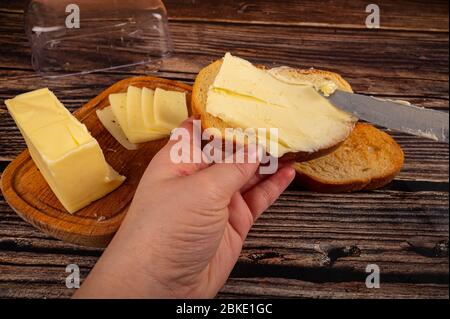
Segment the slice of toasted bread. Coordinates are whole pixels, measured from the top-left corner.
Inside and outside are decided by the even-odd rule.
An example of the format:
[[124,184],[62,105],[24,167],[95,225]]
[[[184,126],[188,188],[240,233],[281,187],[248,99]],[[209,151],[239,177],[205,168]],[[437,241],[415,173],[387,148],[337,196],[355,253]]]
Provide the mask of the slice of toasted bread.
[[[196,78],[193,88],[192,97],[192,113],[201,117],[202,127],[203,129],[212,128],[212,127],[217,129],[224,133],[225,128],[232,127],[232,125],[223,121],[219,118],[213,116],[206,111],[206,107],[209,87],[211,86],[220,70],[222,64],[222,60],[217,60],[200,71]],[[298,73],[297,78],[300,76],[306,80],[315,83],[327,79],[332,81],[343,88],[351,91],[350,85],[336,73],[312,69],[308,70],[299,70],[291,69]],[[311,160],[325,155],[337,149],[342,144],[343,140],[314,152],[293,152],[285,154],[279,159],[283,161],[297,161],[299,162]],[[259,66],[257,66],[263,68],[265,67]]]
[[295,163],[294,167],[297,173],[297,181],[303,188],[319,192],[346,192],[375,189],[387,185],[399,173],[403,165],[404,159],[404,155],[401,148],[389,135],[369,124],[365,123],[358,123],[348,139],[335,151],[323,157],[307,162],[299,163]]

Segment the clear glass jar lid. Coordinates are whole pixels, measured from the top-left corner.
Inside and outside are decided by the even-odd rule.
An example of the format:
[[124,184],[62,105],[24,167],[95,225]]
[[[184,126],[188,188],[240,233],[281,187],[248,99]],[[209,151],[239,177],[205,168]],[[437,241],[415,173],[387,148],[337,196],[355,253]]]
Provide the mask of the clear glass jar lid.
[[33,68],[42,75],[57,76],[78,73],[86,73],[148,63],[155,64],[172,52],[172,44],[168,28],[167,12],[161,0],[129,0],[125,1],[113,0],[32,0],[25,14],[25,28],[31,47]]

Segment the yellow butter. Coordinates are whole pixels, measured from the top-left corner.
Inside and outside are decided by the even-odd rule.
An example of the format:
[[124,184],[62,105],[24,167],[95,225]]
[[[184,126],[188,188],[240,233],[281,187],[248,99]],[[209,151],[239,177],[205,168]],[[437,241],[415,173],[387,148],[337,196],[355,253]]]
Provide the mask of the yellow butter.
[[277,154],[271,154],[278,157],[288,152],[313,152],[323,148],[331,146],[346,138],[351,131],[352,125],[356,120],[353,116],[336,108],[316,91],[312,85],[291,84],[281,81],[264,70],[255,67],[248,61],[226,54],[223,60],[222,66],[213,84],[209,89],[206,108],[207,112],[236,127],[245,128],[277,128],[280,147]]
[[140,137],[144,141],[148,141],[152,140],[156,138],[161,138],[164,134],[159,133],[152,130],[146,127],[144,120],[144,116],[142,111],[142,89],[133,86],[129,86],[127,93],[126,110],[128,127],[131,133],[135,135]]
[[156,139],[161,139],[167,135],[159,133],[156,134],[152,132],[146,131],[139,131],[134,128],[130,127],[128,123],[127,112],[127,93],[117,93],[115,94],[110,94],[109,99],[114,115],[117,119],[121,128],[129,141],[134,144],[147,142]]
[[[154,91],[150,89],[146,88],[141,89],[136,87],[130,86],[126,93],[111,94],[109,97],[112,112],[128,141],[133,144],[138,143],[142,143],[167,137],[170,133],[172,129],[176,127],[188,117],[188,113],[186,103],[186,95],[182,92],[168,91],[158,88]],[[114,135],[119,142],[124,145],[120,140],[120,134],[114,128]]]
[[61,104],[53,93],[47,89],[41,89],[21,95],[5,102],[9,111],[19,128],[28,146],[31,156],[54,193],[68,212],[73,213],[111,192],[122,184],[125,179],[109,166],[98,143],[90,134],[86,127],[81,123]]
[[115,117],[111,106],[104,107],[106,108],[96,110],[96,114],[102,124],[108,131],[122,146],[128,150],[134,150],[139,149],[137,145],[130,142],[123,131],[118,122],[117,118]]
[[141,104],[141,89],[133,86],[129,86],[127,92],[126,108],[127,120],[130,131],[135,132],[138,134],[141,132],[145,132],[145,127],[142,115]]
[[157,126],[165,128],[169,130],[179,126],[182,122],[188,118],[188,112],[186,102],[186,93],[182,92],[174,91],[168,91],[158,88],[156,88],[154,96],[154,111],[155,121]]
[[155,91],[144,87],[142,90],[141,101],[142,114],[144,122],[146,129],[168,135],[170,134],[170,130],[164,127],[158,126],[156,123],[154,112],[154,97]]
[[156,124],[155,123],[153,107],[154,103],[154,90],[149,89],[144,87],[143,89],[142,87],[141,100],[141,105],[143,118],[145,126],[149,128]]
[[127,93],[126,107],[127,121],[128,129],[133,136],[137,138],[141,142],[146,142],[163,138],[168,135],[167,132],[163,132],[157,131],[146,126],[144,121],[144,117],[142,107],[142,89],[133,86],[129,86]]
[[138,143],[140,142],[138,138],[132,134],[128,127],[127,112],[126,108],[127,98],[127,93],[116,93],[109,95],[109,100],[113,113],[124,133],[128,139],[132,143]]

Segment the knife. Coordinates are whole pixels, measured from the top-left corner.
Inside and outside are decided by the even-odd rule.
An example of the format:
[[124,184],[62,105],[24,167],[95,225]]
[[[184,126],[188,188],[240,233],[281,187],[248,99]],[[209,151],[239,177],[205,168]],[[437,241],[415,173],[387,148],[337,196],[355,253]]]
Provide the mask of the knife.
[[326,98],[336,107],[353,114],[360,119],[388,128],[431,139],[442,142],[449,143],[449,114],[445,112],[432,110],[411,105],[405,105],[398,103],[371,97],[359,94],[350,93],[339,90],[337,90]]

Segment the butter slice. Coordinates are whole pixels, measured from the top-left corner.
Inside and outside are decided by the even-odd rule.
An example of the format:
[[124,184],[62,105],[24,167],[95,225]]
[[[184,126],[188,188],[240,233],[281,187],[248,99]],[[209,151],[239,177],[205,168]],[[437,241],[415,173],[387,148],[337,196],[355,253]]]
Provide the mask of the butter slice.
[[141,89],[133,86],[129,86],[127,92],[126,110],[127,118],[128,125],[131,131],[139,133],[145,131],[145,127],[142,115],[141,104]]
[[154,113],[154,99],[155,91],[144,87],[142,89],[141,102],[142,114],[145,126],[149,130],[153,130],[153,131],[169,135],[171,131],[166,128],[157,125],[156,122]]
[[142,142],[137,136],[133,135],[129,129],[128,125],[126,105],[127,101],[127,93],[116,93],[109,95],[109,100],[114,115],[118,121],[121,128],[128,139],[132,143],[138,143]]
[[81,123],[61,104],[53,93],[47,89],[42,89],[23,94],[5,102],[10,113],[13,117],[27,144],[31,156],[54,193],[65,208],[70,213],[74,213],[98,199],[106,195],[121,185],[125,179],[109,166],[98,143],[90,134],[86,127]]
[[118,122],[117,118],[115,117],[111,106],[104,107],[106,108],[96,110],[97,116],[102,124],[108,131],[122,146],[128,150],[134,150],[139,149],[137,145],[130,142],[123,131]]
[[158,88],[155,90],[154,101],[154,113],[156,125],[163,128],[170,130],[174,128],[179,126],[182,122],[188,118],[188,112],[186,102],[186,92],[168,91]]
[[279,157],[288,152],[313,152],[333,145],[346,138],[351,131],[356,120],[353,116],[336,108],[316,91],[312,85],[304,84],[291,84],[281,81],[264,70],[257,68],[247,61],[233,56],[228,53],[224,58],[221,68],[208,92],[206,109],[208,113],[225,121],[234,127],[247,128],[278,128],[279,149],[277,153],[271,155]]

